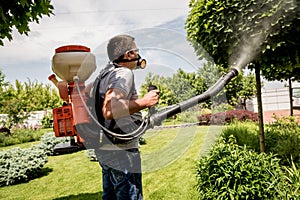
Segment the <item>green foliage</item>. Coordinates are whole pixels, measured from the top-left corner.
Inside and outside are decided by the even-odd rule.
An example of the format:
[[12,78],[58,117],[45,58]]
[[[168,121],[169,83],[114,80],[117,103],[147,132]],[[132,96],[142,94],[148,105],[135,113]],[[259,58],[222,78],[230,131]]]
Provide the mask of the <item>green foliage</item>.
[[[274,155],[278,158],[280,158],[280,164],[284,163],[289,165],[287,166],[283,166],[284,177],[283,177],[286,182],[285,190],[281,190],[282,199],[297,199],[300,195],[300,173],[299,168],[298,170],[294,161],[299,165],[299,160],[291,159],[294,153],[294,152],[287,152],[286,147],[287,149],[291,148],[294,149],[298,147],[294,145],[296,144],[291,144],[291,146],[286,146],[282,148],[278,147],[277,143],[280,138],[274,133],[277,128],[281,129],[286,125],[287,125],[286,129],[290,130],[292,128],[287,123],[286,119],[278,119],[279,124],[285,124],[285,125],[281,126],[275,125],[278,127],[272,127],[273,131],[269,132],[269,133],[265,139],[268,147],[268,151]],[[222,130],[222,136],[224,139],[224,141],[229,141],[232,135],[235,137],[238,145],[247,147],[247,149],[255,150],[258,154],[260,152],[258,132],[258,127],[257,123],[251,122],[247,122],[241,123],[235,122]],[[282,151],[287,154],[283,156],[278,154]],[[287,139],[289,142],[293,137],[292,135],[291,139]],[[293,134],[296,133],[292,130]]]
[[5,73],[4,75],[1,69],[0,70],[0,109],[3,105],[4,100],[4,96],[3,93],[5,89],[9,84],[9,82],[5,81]]
[[0,45],[3,45],[3,39],[7,38],[8,40],[12,40],[12,33],[14,26],[20,34],[25,34],[27,35],[30,30],[29,25],[30,22],[34,22],[39,23],[39,22],[43,15],[51,16],[53,9],[54,9],[49,0],[38,0],[40,1],[32,0],[24,0],[20,1],[11,1],[1,2],[0,9]]
[[288,167],[284,166],[284,170],[286,174],[285,176],[285,180],[286,178],[288,184],[287,187],[286,195],[286,199],[292,200],[293,199],[299,199],[300,193],[300,172],[297,168],[294,162],[292,162],[291,165],[291,167]]
[[[21,103],[20,103],[24,110],[24,112],[37,111],[48,109],[49,109],[60,106],[62,103],[62,101],[59,96],[56,89],[55,89],[48,84],[39,83],[36,81],[32,82],[31,80],[27,80],[29,81],[23,83],[17,80],[16,79],[15,86],[11,85],[11,83],[4,93],[5,97],[6,95],[6,100],[13,99],[12,103],[8,102],[9,105],[16,103],[15,101],[20,101],[21,98]],[[7,113],[7,108],[6,110],[3,106],[0,110],[3,113]]]
[[147,91],[147,85],[156,85],[160,91],[160,97],[159,106],[166,106],[175,104],[183,101],[197,95],[202,93],[205,91],[203,79],[195,73],[187,73],[180,69],[171,77],[165,77],[157,75],[148,74],[145,80],[145,82],[142,86],[141,93],[143,96]]
[[189,109],[176,115],[176,121],[180,122],[181,123],[194,123],[198,122],[197,117],[198,114],[200,109],[198,106],[196,106],[194,107]]
[[248,100],[256,96],[256,89],[255,76],[252,74],[243,75],[243,72],[240,72],[238,76],[231,81],[230,82],[230,83],[225,86],[225,90],[227,101],[229,104],[234,106],[237,105],[241,104],[245,110],[246,108],[246,100]]
[[15,148],[5,151],[0,151],[0,186],[5,186],[19,183],[26,182],[41,175],[41,170],[47,161],[47,157],[43,150],[42,150],[34,146],[27,149]]
[[203,93],[205,90],[204,85],[204,81],[202,77],[195,73],[187,73],[182,70],[183,69],[179,69],[177,73],[172,76],[168,81],[170,83],[169,85],[169,89],[173,91],[174,91],[175,95],[178,100],[178,102],[181,102],[199,94]]
[[281,191],[283,188],[283,173],[280,167],[279,162],[273,155],[263,154],[259,154],[249,150],[245,147],[241,147],[236,144],[232,136],[227,143],[223,141],[214,146],[209,155],[206,156],[200,159],[197,165],[197,175],[198,181],[197,188],[199,192],[199,198],[202,199],[248,199],[280,199]]
[[10,134],[8,134],[0,133],[0,147],[7,146],[24,143],[29,142],[36,141],[40,140],[41,136],[44,134],[44,130],[37,130],[18,128],[20,129],[12,129]]
[[141,87],[141,94],[142,96],[147,93],[147,86],[150,85],[156,85],[160,91],[160,95],[159,93],[160,99],[158,107],[172,105],[176,103],[176,98],[174,98],[175,95],[173,91],[169,90],[168,85],[166,78],[158,75],[154,75],[150,73],[146,76],[145,81],[145,82]]
[[280,118],[275,116],[276,122],[265,126],[265,134],[266,152],[272,152],[282,159],[283,164],[289,164],[291,158],[296,162],[300,162],[300,128],[296,122],[294,117],[284,117]]
[[[86,155],[85,150],[74,153],[48,157],[48,163],[43,167],[44,176],[24,184],[0,188],[0,199],[33,199],[37,200],[44,199],[71,199],[76,200],[80,199],[89,200],[101,199],[102,188],[101,169],[98,162],[90,162]],[[182,130],[184,135],[197,132],[190,146],[185,146],[184,150],[180,157],[168,165],[156,171],[145,171],[148,165],[153,166],[159,164],[157,159],[161,158],[159,149],[163,148],[167,144],[171,142],[170,139],[176,138],[179,129],[157,130],[144,134],[147,140],[147,145],[142,145],[140,150],[143,158],[143,189],[144,199],[149,199],[153,200],[162,199],[179,200],[183,199],[192,200],[197,200],[197,192],[194,187],[196,183],[195,174],[195,163],[199,156],[199,149],[208,130],[207,127],[195,127]],[[174,150],[180,150],[181,143],[174,144]],[[148,157],[149,154],[160,155],[157,157]],[[168,153],[172,156],[174,152]]]
[[54,153],[53,148],[54,150],[55,145],[60,144],[58,143],[70,142],[70,138],[68,137],[55,137],[55,136],[53,132],[47,132],[49,133],[45,133],[41,138],[41,143],[38,144],[38,147],[44,151],[46,155],[54,155]]
[[215,113],[213,114],[204,114],[200,115],[197,117],[200,125],[219,124],[219,125],[226,124],[230,124],[234,122],[235,121],[243,122],[244,121],[256,121],[258,120],[258,116],[257,113],[245,110],[227,110],[229,111]]
[[[16,148],[9,150],[0,152],[0,186],[11,185],[26,182],[42,175],[42,167],[46,164],[47,160],[47,155],[54,155],[53,149],[56,144],[63,142],[69,142],[69,138],[56,138],[53,132],[50,132],[43,135],[39,144],[26,149]],[[24,130],[17,130],[21,133],[18,133],[19,137],[15,140],[19,140],[23,137],[26,138],[26,133],[31,137],[34,135],[29,132],[24,132]],[[27,140],[22,142],[28,142]]]
[[300,7],[299,0],[294,1],[292,0],[270,0],[266,1],[254,0],[245,1],[233,0],[222,0],[218,1],[212,0],[203,1],[191,0],[189,5],[191,9],[188,17],[186,23],[187,36],[197,53],[202,58],[211,59],[217,64],[225,67],[234,66],[241,68],[251,62],[256,63],[260,65],[264,76],[269,80],[282,80],[291,77],[299,78],[300,70],[299,65],[300,49],[300,41],[299,37],[294,37],[300,33]]
[[[220,99],[222,103],[223,100],[221,99],[225,97],[221,96],[225,93],[227,102],[228,103],[233,106],[235,106],[241,103],[245,109],[246,107],[246,100],[255,97],[256,92],[255,81],[255,77],[252,73],[248,73],[246,76],[243,71],[240,71],[239,75],[229,82],[225,87],[224,91],[222,91],[218,94],[216,99],[214,101],[218,102],[218,96]],[[210,62],[206,62],[203,67],[198,70],[197,74],[205,80],[205,90],[206,90],[214,84],[222,75],[228,71],[228,69],[225,69],[219,65],[215,65]]]
[[217,114],[215,113],[230,111],[230,110],[234,110],[234,107],[232,105],[225,103],[220,103],[222,104],[214,105],[212,107],[212,111],[209,113]]
[[49,128],[53,127],[52,118],[53,120],[52,113],[45,115],[42,120],[41,122],[42,124],[42,128]]
[[[275,116],[277,121],[271,124],[265,124],[265,137],[266,153],[271,153],[276,155],[280,159],[280,163],[284,165],[290,165],[291,160],[297,163],[300,161],[300,128],[296,122],[294,117],[285,117],[279,118]],[[260,152],[259,139],[259,132],[257,123],[248,121],[242,123],[236,122],[231,124],[227,126],[222,130],[222,134],[227,141],[230,135],[232,135],[236,138],[237,144],[241,146],[246,145],[250,149]]]
[[[35,82],[37,81],[31,82],[29,79],[28,82],[22,83],[16,79],[15,86],[8,83],[2,86],[0,92],[1,96],[0,101],[0,113],[6,114],[8,115],[8,119],[4,125],[10,128],[14,125],[19,124],[29,117],[31,111],[38,111],[42,110],[51,109],[62,105],[62,101],[59,96],[56,90],[50,86],[50,84],[45,85],[41,83]],[[0,84],[1,86],[1,79]]]
[[231,136],[234,136],[238,145],[243,146],[245,145],[248,148],[253,150],[258,153],[260,152],[259,141],[258,128],[258,124],[255,122],[247,121],[242,123],[235,120],[234,122],[222,129],[222,136],[226,142],[228,142]]

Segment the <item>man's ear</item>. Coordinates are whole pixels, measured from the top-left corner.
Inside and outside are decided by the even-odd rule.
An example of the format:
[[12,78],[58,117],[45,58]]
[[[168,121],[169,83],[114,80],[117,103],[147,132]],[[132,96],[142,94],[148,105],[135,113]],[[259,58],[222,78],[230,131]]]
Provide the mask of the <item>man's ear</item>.
[[130,52],[126,52],[123,57],[125,59],[131,58],[130,57]]
[[128,53],[127,51],[124,55],[124,59],[127,59],[131,60],[132,58],[132,56],[134,53],[128,51]]

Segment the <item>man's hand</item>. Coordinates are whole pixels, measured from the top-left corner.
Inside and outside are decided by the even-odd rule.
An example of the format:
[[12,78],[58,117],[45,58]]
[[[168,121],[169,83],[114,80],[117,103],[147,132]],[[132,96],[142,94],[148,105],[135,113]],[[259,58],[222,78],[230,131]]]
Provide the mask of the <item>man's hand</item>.
[[152,90],[150,91],[146,94],[144,96],[142,99],[144,99],[146,107],[151,107],[157,104],[159,99],[159,91],[157,88],[156,90]]

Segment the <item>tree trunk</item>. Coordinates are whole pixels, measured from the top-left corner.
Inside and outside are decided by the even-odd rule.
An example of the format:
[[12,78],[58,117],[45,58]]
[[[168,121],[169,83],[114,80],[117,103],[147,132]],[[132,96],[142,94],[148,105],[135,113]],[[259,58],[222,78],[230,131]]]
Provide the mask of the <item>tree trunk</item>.
[[246,100],[248,99],[244,98],[242,100],[242,105],[244,110],[247,110]]
[[289,91],[290,105],[290,116],[293,116],[293,98],[292,83],[291,78],[287,79],[289,80]]
[[265,148],[264,133],[263,113],[262,101],[261,84],[260,71],[260,67],[257,63],[255,66],[256,83],[257,95],[258,113],[259,127],[259,131],[260,147],[261,152],[265,152]]

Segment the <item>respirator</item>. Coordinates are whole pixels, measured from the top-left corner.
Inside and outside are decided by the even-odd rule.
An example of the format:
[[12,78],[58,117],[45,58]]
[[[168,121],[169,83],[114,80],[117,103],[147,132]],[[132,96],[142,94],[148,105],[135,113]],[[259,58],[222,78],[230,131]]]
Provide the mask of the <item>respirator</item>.
[[144,69],[146,67],[146,63],[147,63],[145,59],[141,58],[141,57],[139,54],[137,59],[134,59],[138,61],[137,63],[137,67],[134,69]]
[[114,61],[114,62],[118,61],[119,62],[132,62],[137,61],[137,67],[134,69],[144,69],[146,66],[147,61],[145,59],[141,58],[141,57],[138,53],[138,57],[134,59],[128,60],[130,59],[126,59],[120,58]]

